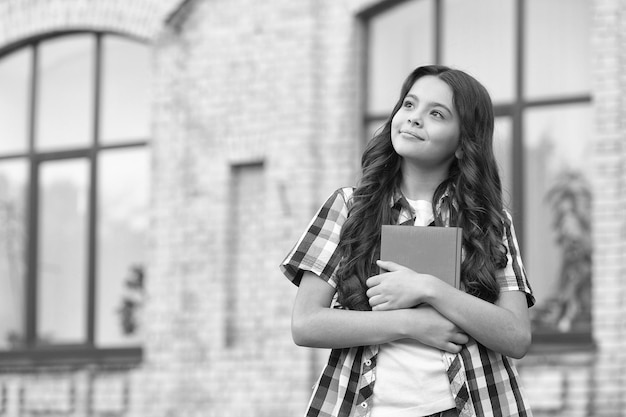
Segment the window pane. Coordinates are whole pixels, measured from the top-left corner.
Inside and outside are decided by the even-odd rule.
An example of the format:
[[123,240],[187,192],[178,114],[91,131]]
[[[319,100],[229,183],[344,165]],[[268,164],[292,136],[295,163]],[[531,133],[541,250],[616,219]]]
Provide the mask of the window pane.
[[27,226],[26,222],[27,204],[27,164],[25,160],[0,161],[0,237],[0,291],[0,350],[3,350],[20,347],[24,340],[24,303],[26,272],[25,258]]
[[372,121],[367,124],[366,127],[365,133],[364,144],[366,144],[377,134],[381,132],[384,126],[385,120],[375,120],[377,121]]
[[526,98],[534,98],[547,97],[564,94],[580,94],[588,93],[590,89],[590,35],[591,3],[587,0],[527,0],[527,7],[525,55]]
[[367,109],[368,114],[377,114],[389,115],[393,106],[398,100],[402,82],[413,69],[421,65],[433,63],[434,55],[433,20],[433,8],[431,0],[420,0],[404,3],[372,19],[370,23],[370,39],[368,59],[368,67],[369,71]]
[[146,150],[142,148],[138,150],[120,150],[104,152],[100,155],[98,181],[99,198],[98,217],[98,259],[97,286],[96,341],[99,346],[138,343],[138,330],[142,329],[137,321],[143,293],[142,279],[145,268],[145,256],[146,246],[149,162]]
[[37,333],[40,343],[76,343],[85,341],[86,320],[87,248],[88,196],[88,164],[86,160],[45,162],[40,168],[39,247],[39,257]]
[[444,4],[443,45],[443,60],[444,64],[467,71],[483,83],[489,91],[494,102],[511,101],[514,95],[515,82],[514,59],[515,55],[514,32],[515,27],[514,4],[513,0],[446,0]]
[[[538,301],[533,313],[536,326],[567,331],[574,328],[589,329],[590,320],[591,250],[590,215],[590,193],[589,182],[591,166],[589,162],[592,115],[590,106],[586,104],[544,109],[529,109],[524,120],[525,138],[525,237],[525,259],[530,279]],[[565,302],[577,304],[581,312],[570,321],[563,313]]]
[[17,152],[27,151],[30,96],[30,89],[32,48],[26,48],[5,57],[0,60],[0,115],[1,113],[0,124],[0,153]]
[[496,159],[500,169],[500,176],[502,184],[503,200],[506,208],[512,208],[513,188],[512,145],[512,120],[508,117],[500,117],[495,119],[493,146]]
[[148,93],[150,78],[149,48],[140,43],[120,38],[108,36],[104,38],[103,45],[102,101],[101,106],[102,113],[100,138],[102,143],[108,143],[131,139],[146,139],[149,134],[149,111],[150,107]]
[[37,108],[36,137],[37,148],[41,150],[60,147],[83,146],[89,144],[93,135],[94,53],[94,37],[90,35],[60,37],[45,42],[40,45],[39,86]]

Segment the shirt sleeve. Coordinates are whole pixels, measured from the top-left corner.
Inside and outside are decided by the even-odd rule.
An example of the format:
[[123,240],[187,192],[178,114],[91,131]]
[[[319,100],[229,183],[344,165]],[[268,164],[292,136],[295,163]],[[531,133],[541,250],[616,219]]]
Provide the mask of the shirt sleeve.
[[500,286],[500,291],[521,291],[525,293],[527,297],[528,307],[535,305],[535,299],[530,285],[527,279],[526,272],[522,262],[518,243],[516,237],[510,213],[505,212],[505,218],[503,242],[507,250],[507,264],[505,268],[501,269],[496,272],[496,277]]
[[327,282],[332,286],[336,288],[336,272],[340,259],[337,249],[339,244],[341,229],[347,217],[348,211],[347,202],[352,190],[344,188],[334,192],[321,207],[311,221],[301,237],[280,265],[280,269],[286,277],[296,285],[299,285],[304,271],[312,272]]

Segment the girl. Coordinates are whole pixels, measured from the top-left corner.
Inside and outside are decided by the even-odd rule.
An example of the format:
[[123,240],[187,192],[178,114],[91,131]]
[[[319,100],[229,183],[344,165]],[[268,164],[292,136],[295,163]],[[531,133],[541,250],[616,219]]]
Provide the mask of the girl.
[[[441,66],[426,66],[415,69],[404,82],[399,100],[381,132],[370,141],[362,157],[362,176],[356,188],[339,188],[326,202],[280,267],[287,277],[299,287],[293,309],[292,332],[296,345],[332,349],[330,358],[314,390],[307,416],[415,417],[420,416],[531,416],[512,358],[524,357],[532,341],[527,308],[535,302],[524,272],[510,215],[503,209],[500,180],[492,148],[493,115],[491,99],[483,86],[464,72]],[[463,228],[462,290],[458,290],[435,277],[379,258],[381,225],[385,224],[456,226]]]

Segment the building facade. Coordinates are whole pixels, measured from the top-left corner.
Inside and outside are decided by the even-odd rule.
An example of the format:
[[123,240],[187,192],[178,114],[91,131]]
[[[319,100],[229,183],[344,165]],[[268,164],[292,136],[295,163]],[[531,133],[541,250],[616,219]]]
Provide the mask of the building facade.
[[530,281],[539,300],[533,309],[534,343],[530,353],[517,364],[536,416],[625,416],[626,329],[623,279],[626,265],[624,226],[624,106],[622,102],[626,0],[314,0],[257,2],[249,0],[179,0],[163,1],[6,0],[0,4],[0,236],[0,343],[0,417],[53,416],[133,417],[206,416],[301,416],[328,352],[294,346],[290,333],[291,308],[296,290],[280,273],[277,267],[324,199],[338,187],[356,183],[360,156],[366,141],[388,116],[404,76],[419,64],[440,63],[465,69],[484,83],[493,97],[496,119],[496,149],[505,186],[505,200],[514,217]]

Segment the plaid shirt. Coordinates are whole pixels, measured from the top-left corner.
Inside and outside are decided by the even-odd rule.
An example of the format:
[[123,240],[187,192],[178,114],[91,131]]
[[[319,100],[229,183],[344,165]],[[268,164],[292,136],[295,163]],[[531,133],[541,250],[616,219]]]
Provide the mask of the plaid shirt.
[[[486,348],[471,338],[458,354],[443,353],[452,390],[459,416],[532,416],[514,365],[510,358]],[[361,416],[369,417],[372,406],[378,346],[362,346],[332,350],[327,364],[315,386],[306,416],[333,417]],[[336,191],[319,210],[302,236],[280,266],[281,270],[295,285],[299,285],[304,271],[311,271],[336,288],[337,282],[336,272],[340,257],[337,250],[341,228],[347,217],[352,188],[343,188]],[[507,248],[507,267],[496,272],[501,291],[522,291],[526,293],[529,307],[535,303],[521,260],[510,215],[506,212],[505,233],[503,241]],[[398,192],[391,203],[399,211],[398,224],[413,224],[414,213],[402,195]],[[343,308],[334,301],[334,308]]]

